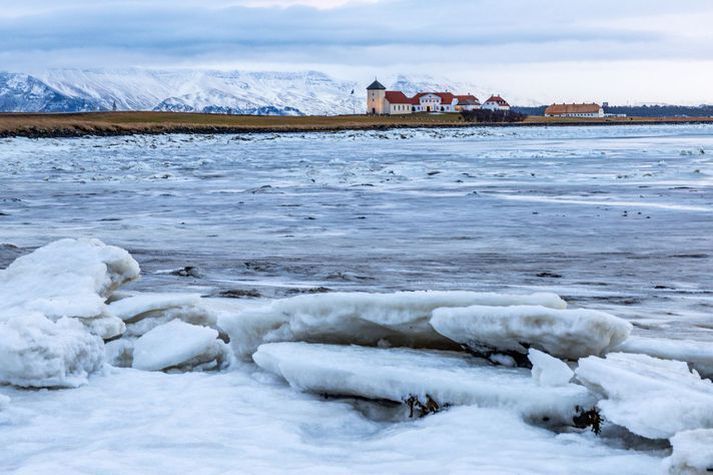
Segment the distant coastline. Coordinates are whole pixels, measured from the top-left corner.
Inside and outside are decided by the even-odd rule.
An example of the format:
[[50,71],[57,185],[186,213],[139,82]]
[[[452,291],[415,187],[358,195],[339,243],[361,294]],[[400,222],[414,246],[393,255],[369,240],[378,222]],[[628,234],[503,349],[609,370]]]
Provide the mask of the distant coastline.
[[373,116],[361,115],[339,116],[256,116],[155,112],[98,112],[93,113],[39,114],[17,113],[0,113],[0,137],[57,138],[67,137],[102,136],[181,134],[294,133],[381,130],[405,128],[463,128],[492,126],[505,127],[544,126],[596,126],[670,124],[713,124],[713,117],[686,117],[562,118],[530,116],[520,123],[465,123],[459,114],[417,114],[406,116]]

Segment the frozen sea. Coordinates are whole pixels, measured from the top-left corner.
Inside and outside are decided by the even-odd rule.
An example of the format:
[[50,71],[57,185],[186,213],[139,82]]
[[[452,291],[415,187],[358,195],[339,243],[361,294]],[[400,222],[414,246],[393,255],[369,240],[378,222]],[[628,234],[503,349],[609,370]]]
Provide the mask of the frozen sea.
[[[633,322],[635,335],[713,342],[713,125],[489,128],[293,134],[181,135],[67,139],[0,139],[0,268],[43,244],[65,237],[93,237],[128,250],[142,266],[142,278],[125,288],[132,291],[189,292],[209,296],[259,296],[267,299],[333,291],[459,290],[558,293],[573,306],[606,311]],[[269,473],[273,472],[326,473],[656,473],[666,452],[662,447],[633,447],[620,440],[599,441],[593,434],[557,434],[525,423],[507,411],[461,407],[419,420],[394,423],[350,403],[296,393],[282,382],[250,365],[229,372],[175,375],[114,368],[77,390],[23,391],[0,386],[0,393],[12,397],[11,409],[0,413],[0,471],[27,473],[146,473],[147,466],[157,473]]]

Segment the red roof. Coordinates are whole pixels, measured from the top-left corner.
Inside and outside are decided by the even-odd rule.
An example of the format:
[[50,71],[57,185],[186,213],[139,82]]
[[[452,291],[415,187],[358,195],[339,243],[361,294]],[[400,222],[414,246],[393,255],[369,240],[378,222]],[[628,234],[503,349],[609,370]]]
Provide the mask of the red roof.
[[509,105],[503,98],[498,95],[493,95],[485,102],[488,103],[495,103],[500,106],[505,106],[509,107]]
[[420,101],[420,98],[424,96],[429,94],[433,95],[438,96],[443,104],[452,104],[452,103],[456,96],[451,93],[447,92],[423,92],[415,95],[413,99],[417,105]]
[[394,104],[411,104],[413,99],[409,99],[403,92],[399,91],[385,91],[385,98],[389,103]]
[[599,104],[593,103],[584,103],[582,104],[554,104],[548,107],[545,111],[545,115],[556,115],[584,113],[599,113],[600,109]]
[[467,94],[469,95],[457,95],[454,97],[458,100],[458,104],[464,105],[465,104],[479,105],[480,103],[477,97],[473,95]]

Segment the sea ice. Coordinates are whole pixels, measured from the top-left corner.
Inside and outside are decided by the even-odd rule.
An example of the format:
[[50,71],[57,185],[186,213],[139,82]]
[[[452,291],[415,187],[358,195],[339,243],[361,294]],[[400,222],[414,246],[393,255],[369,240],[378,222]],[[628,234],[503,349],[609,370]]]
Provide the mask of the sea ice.
[[99,337],[88,332],[76,319],[62,318],[54,322],[38,313],[31,313],[19,318],[13,318],[0,323],[0,383],[7,383],[22,387],[76,387],[87,382],[87,375],[102,368],[104,358],[103,342]]
[[219,333],[211,328],[192,325],[179,320],[173,320],[168,323],[158,326],[137,339],[134,344],[132,368],[151,371],[174,369],[218,369],[228,360],[229,351],[226,344],[218,339]]
[[528,295],[516,295],[454,291],[429,292],[401,292],[390,294],[358,293],[338,293],[302,296],[274,301],[264,306],[249,308],[236,315],[219,319],[219,325],[228,332],[235,354],[248,359],[261,343],[288,341],[369,345],[382,345],[454,349],[458,346],[434,330],[429,323],[433,310],[442,307],[464,307],[477,304],[495,306],[523,304],[546,306],[555,309],[563,309],[567,304],[555,294],[539,293]]
[[206,326],[217,329],[217,314],[211,310],[204,300],[198,294],[144,293],[134,295],[112,302],[109,306],[109,310],[112,314],[125,322],[126,326],[125,337],[138,337],[158,326],[169,322],[175,319],[181,320],[194,325]]
[[690,371],[686,363],[677,361],[663,360],[645,355],[616,353],[610,353],[606,358],[592,357],[581,359],[575,373],[578,380],[593,391],[606,398],[599,401],[598,405],[606,419],[644,437],[654,439],[667,439],[682,431],[705,428],[713,428],[713,382],[701,379],[697,373]]
[[702,377],[709,378],[713,378],[713,345],[709,342],[686,340],[672,340],[660,338],[649,338],[636,336],[632,336],[623,342],[620,346],[616,348],[616,351],[627,353],[638,353],[664,359],[670,359],[688,362]]
[[537,383],[543,386],[564,386],[568,385],[574,376],[574,373],[568,365],[562,361],[536,349],[532,348],[528,352],[528,358],[532,364],[532,376]]
[[670,475],[705,475],[713,472],[713,430],[707,429],[699,429],[697,430],[685,431],[677,433],[671,440],[673,451],[672,455],[664,461]]
[[464,308],[441,308],[434,311],[430,323],[437,332],[452,340],[465,345],[477,352],[510,351],[525,353],[530,346],[558,357],[569,359],[575,359],[585,356],[603,354],[626,339],[633,326],[626,321],[603,312],[583,309],[568,310],[532,305],[522,305],[503,307],[476,305]]
[[64,239],[51,243],[17,259],[4,270],[0,270],[0,321],[20,317],[33,312],[38,312],[52,320],[68,317],[79,319],[91,331],[106,339],[122,334],[124,326],[120,320],[107,313],[105,301],[117,287],[139,276],[139,266],[127,251],[113,246],[108,246],[96,239]]
[[394,348],[390,349],[302,343],[274,343],[261,345],[252,358],[260,367],[285,379],[296,389],[323,394],[364,397],[370,399],[414,403],[419,407],[430,410],[447,405],[473,405],[511,410],[530,420],[570,426],[579,409],[591,409],[597,400],[585,387],[572,384],[556,387],[546,387],[536,384],[526,369],[495,367],[482,359],[455,352]]

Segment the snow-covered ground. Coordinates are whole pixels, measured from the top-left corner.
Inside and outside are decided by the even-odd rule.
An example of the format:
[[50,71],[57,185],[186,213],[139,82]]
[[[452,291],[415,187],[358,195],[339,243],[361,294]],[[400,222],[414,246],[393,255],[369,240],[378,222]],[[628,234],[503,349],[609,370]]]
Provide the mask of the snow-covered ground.
[[138,137],[0,141],[0,370],[0,465],[3,471],[23,473],[267,472],[352,473],[705,473],[713,459],[713,383],[709,382],[713,339],[713,126],[424,130],[332,134]]

